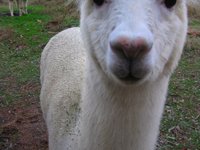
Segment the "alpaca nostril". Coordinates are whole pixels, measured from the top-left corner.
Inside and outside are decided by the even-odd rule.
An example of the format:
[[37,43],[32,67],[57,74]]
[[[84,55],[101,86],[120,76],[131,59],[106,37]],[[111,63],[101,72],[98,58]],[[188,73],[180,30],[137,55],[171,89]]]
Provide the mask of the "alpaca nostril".
[[131,57],[131,53],[135,53],[131,51],[135,51],[134,50],[137,52],[136,56],[139,57],[141,57],[147,54],[151,49],[153,44],[150,42],[149,44],[145,39],[141,38],[138,38],[134,40],[133,39],[131,49],[129,49],[130,53],[130,55]]
[[153,44],[150,42],[148,43],[144,38],[138,37],[133,39],[133,40],[129,38],[125,37],[119,37],[121,38],[116,38],[118,39],[110,43],[110,45],[113,52],[121,55],[125,55],[128,58],[133,59],[131,58],[141,57],[147,54],[151,49]]
[[130,40],[124,37],[122,38],[121,38],[115,41],[111,41],[110,44],[112,51],[117,54],[123,56],[121,55],[125,55],[126,57],[126,53],[124,53],[125,50],[128,49],[126,50],[130,49],[131,45],[131,42],[128,41]]

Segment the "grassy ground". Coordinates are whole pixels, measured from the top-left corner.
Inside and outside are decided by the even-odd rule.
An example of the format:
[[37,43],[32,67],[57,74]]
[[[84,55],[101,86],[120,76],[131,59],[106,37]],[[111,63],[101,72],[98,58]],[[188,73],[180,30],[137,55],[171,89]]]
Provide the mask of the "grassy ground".
[[[4,99],[0,103],[1,106],[9,105],[11,102],[16,100],[16,96],[18,97],[20,96],[19,91],[15,89],[28,82],[37,83],[39,77],[39,73],[38,69],[39,59],[42,47],[48,40],[51,35],[46,32],[44,28],[44,24],[50,20],[50,16],[43,14],[44,15],[39,15],[43,8],[44,7],[39,6],[29,9],[33,10],[33,13],[25,16],[19,17],[13,17],[5,16],[0,18],[0,26],[1,36],[0,51],[1,55],[0,64],[0,77],[2,86],[1,87],[0,97]],[[11,85],[15,87],[12,87],[6,85]]]
[[[14,17],[6,16],[8,9],[6,5],[0,5],[0,109],[2,110],[7,108],[12,109],[18,102],[35,97],[35,102],[39,104],[39,92],[40,88],[39,83],[39,64],[41,51],[49,39],[51,37],[59,31],[65,28],[78,25],[79,24],[77,15],[73,9],[65,8],[62,0],[56,2],[52,1],[39,1],[34,0],[28,9],[30,14],[19,17]],[[176,150],[199,150],[200,144],[200,65],[200,36],[197,31],[200,31],[200,21],[197,19],[190,19],[190,27],[195,34],[189,35],[182,59],[178,68],[171,81],[170,86],[167,103],[165,109],[164,115],[161,126],[161,133],[160,133],[158,149],[161,150],[167,150],[171,149]],[[0,115],[0,149],[5,148],[7,145],[1,141],[2,140],[1,133],[3,133],[3,129],[1,127],[1,113]],[[20,133],[13,132],[14,140],[16,140]]]
[[[29,14],[19,17],[20,16],[10,17],[8,8],[6,4],[0,4],[0,149],[27,150],[43,150],[47,149],[46,131],[39,106],[39,93],[40,89],[39,78],[39,71],[40,55],[44,47],[50,38],[59,31],[68,27],[75,26],[79,24],[77,13],[71,13],[74,9],[65,8],[63,0],[52,1],[32,0],[31,6],[28,7]],[[18,13],[15,9],[16,15]]]
[[[78,26],[78,19],[73,16],[65,17],[64,12],[65,11],[61,4],[52,10],[51,6],[55,4],[49,5],[50,9],[47,9],[45,3],[41,3],[44,5],[33,5],[28,8],[30,14],[19,17],[1,16],[0,19],[0,41],[1,39],[0,48],[0,76],[1,86],[0,97],[4,99],[0,101],[0,106],[9,105],[11,102],[16,100],[16,96],[20,96],[19,91],[7,86],[11,84],[7,82],[12,82],[12,86],[14,86],[14,82],[16,88],[28,82],[38,83],[39,77],[39,68],[38,70],[40,55],[42,50],[45,45],[49,39],[51,37],[58,31],[70,26]],[[0,6],[0,13],[5,15],[8,10],[7,6]],[[6,81],[7,77],[13,80]],[[52,14],[54,10],[57,13]]]
[[200,77],[200,33],[200,22],[196,19],[190,19],[190,28],[195,33],[188,36],[187,41],[180,64],[172,78],[170,83],[169,90],[168,99],[165,108],[164,116],[162,121],[161,128],[160,141],[162,146],[161,150],[167,150],[171,149],[180,150],[200,150]]

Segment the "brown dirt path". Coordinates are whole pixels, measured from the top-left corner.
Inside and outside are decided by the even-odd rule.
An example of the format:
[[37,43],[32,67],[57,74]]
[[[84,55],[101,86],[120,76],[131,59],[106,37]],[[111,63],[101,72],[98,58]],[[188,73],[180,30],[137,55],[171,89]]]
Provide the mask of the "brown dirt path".
[[0,150],[47,150],[48,148],[47,136],[45,124],[42,115],[38,98],[34,97],[23,97],[23,99],[19,100],[15,103],[10,106],[6,107],[1,107],[0,110]]

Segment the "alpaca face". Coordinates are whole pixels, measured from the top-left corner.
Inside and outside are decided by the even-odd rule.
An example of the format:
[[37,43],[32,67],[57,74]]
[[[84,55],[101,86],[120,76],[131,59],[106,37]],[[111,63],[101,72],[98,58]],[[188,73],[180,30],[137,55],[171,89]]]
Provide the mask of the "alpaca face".
[[81,0],[81,29],[84,36],[83,38],[89,51],[89,52],[96,62],[109,78],[122,84],[142,83],[145,81],[149,81],[156,80],[161,74],[166,73],[166,75],[170,75],[175,65],[179,60],[185,39],[187,24],[185,5],[185,0]]

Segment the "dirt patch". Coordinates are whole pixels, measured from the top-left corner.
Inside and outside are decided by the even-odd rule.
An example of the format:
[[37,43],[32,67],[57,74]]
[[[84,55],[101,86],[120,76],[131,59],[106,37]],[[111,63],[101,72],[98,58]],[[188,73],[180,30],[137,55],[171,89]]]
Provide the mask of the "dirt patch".
[[61,20],[56,21],[56,20],[52,21],[51,21],[47,23],[46,28],[48,31],[54,31],[52,32],[57,31],[60,29],[60,24]]
[[8,29],[0,29],[0,41],[12,38],[14,34],[13,30],[10,28],[6,28]]
[[[20,100],[16,103],[11,106],[5,107],[0,108],[0,149],[7,150],[47,150],[48,148],[47,135],[45,124],[42,115],[38,98],[34,97],[29,97],[24,96],[23,99]],[[29,90],[33,90],[34,92],[34,88],[39,88],[36,86],[32,86],[29,84],[26,85],[21,87],[22,92],[28,92]]]
[[195,37],[200,37],[200,31],[198,31],[194,29],[189,29],[188,31],[188,35]]

